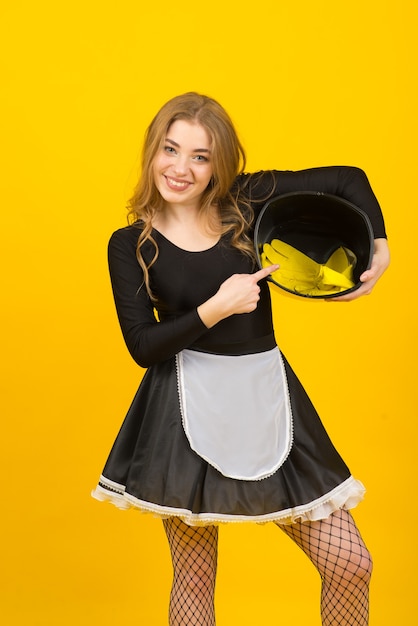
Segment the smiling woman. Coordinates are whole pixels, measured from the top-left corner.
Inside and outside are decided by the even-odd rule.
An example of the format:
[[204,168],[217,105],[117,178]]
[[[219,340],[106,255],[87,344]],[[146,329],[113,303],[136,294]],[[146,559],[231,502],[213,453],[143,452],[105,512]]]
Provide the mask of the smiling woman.
[[305,391],[275,342],[269,288],[264,279],[278,267],[274,264],[258,271],[252,239],[255,221],[268,197],[294,191],[309,191],[339,195],[368,213],[377,243],[371,268],[359,276],[364,285],[351,296],[357,298],[370,291],[389,263],[382,212],[363,171],[352,167],[327,167],[295,172],[273,170],[249,175],[243,173],[245,157],[229,117],[218,103],[207,97],[192,92],[173,99],[160,110],[147,131],[143,159],[143,174],[131,202],[132,225],[114,232],[109,243],[109,267],[119,321],[129,352],[139,365],[148,368],[107,461],[94,496],[123,508],[132,507],[162,517],[172,555],[174,577],[170,605],[170,624],[215,624],[214,593],[219,522],[273,522],[298,544],[316,566],[323,583],[321,610],[323,626],[368,624],[368,589],[371,571],[371,557],[349,512],[363,497],[364,489],[335,449]]
[[[135,225],[141,224],[137,245],[137,259],[144,273],[143,277],[149,296],[153,297],[150,285],[149,271],[159,254],[154,234],[160,231],[171,241],[185,250],[194,251],[204,250],[213,245],[223,236],[229,234],[231,245],[254,260],[254,249],[252,240],[247,231],[253,217],[251,202],[244,203],[242,198],[238,207],[238,201],[232,190],[236,175],[244,171],[246,161],[245,152],[238,138],[231,120],[224,108],[215,100],[193,93],[187,93],[168,101],[160,110],[146,131],[142,160],[142,174],[130,203],[130,218]],[[206,162],[211,171],[206,187],[200,190],[198,206],[182,212],[174,210],[179,198],[185,199],[191,180],[180,171],[181,176],[168,169],[170,182],[156,167],[156,162],[165,154],[171,154],[173,165],[180,154],[180,161],[185,158],[188,149],[190,158],[186,159],[187,167],[195,162],[202,168]],[[141,250],[147,241],[154,246],[155,256],[146,264]],[[170,204],[165,212],[166,200],[160,191],[170,192],[183,191],[175,185],[186,182],[185,193],[168,197]],[[193,129],[194,139],[186,132]],[[173,129],[178,137],[173,137]]]
[[213,172],[210,156],[211,140],[206,130],[199,124],[177,119],[170,127],[166,138],[153,163],[155,185],[165,203],[153,219],[153,226],[179,246],[189,250],[201,250],[211,245],[219,238],[220,230],[213,232],[209,224],[217,222],[217,206],[211,207],[211,221],[207,220],[205,224],[200,213],[201,199],[211,180]]

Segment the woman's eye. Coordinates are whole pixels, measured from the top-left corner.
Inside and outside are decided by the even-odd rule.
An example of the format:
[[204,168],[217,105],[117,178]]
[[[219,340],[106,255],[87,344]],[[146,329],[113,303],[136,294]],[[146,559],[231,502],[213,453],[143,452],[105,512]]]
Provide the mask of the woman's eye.
[[196,155],[195,160],[199,161],[200,162],[207,162],[208,160],[205,156],[201,155]]
[[168,146],[164,146],[164,151],[170,154],[175,154],[175,150],[172,146],[166,145]]

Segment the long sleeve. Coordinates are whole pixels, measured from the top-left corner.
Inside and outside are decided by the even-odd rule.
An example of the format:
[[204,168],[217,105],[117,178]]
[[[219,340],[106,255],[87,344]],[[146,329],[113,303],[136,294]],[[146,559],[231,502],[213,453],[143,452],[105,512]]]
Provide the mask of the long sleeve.
[[357,206],[367,214],[371,222],[375,238],[386,237],[384,221],[381,209],[364,171],[356,167],[342,166],[329,166],[296,171],[282,171],[274,170],[242,176],[239,184],[244,184],[244,191],[248,194],[257,215],[268,198],[277,195],[300,191],[312,191],[331,194],[341,197]]
[[108,249],[108,260],[114,298],[119,321],[123,336],[128,349],[133,359],[142,367],[147,367],[160,361],[166,360],[198,339],[207,329],[201,320],[195,308],[177,317],[160,322],[156,319],[153,305],[143,284],[143,273],[136,257],[136,243],[138,236],[138,229],[128,227],[115,232],[110,239]]

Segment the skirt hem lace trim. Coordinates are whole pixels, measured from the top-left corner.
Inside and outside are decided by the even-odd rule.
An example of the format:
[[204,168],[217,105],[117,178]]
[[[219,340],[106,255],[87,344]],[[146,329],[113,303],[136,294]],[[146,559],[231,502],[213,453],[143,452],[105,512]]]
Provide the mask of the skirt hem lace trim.
[[132,508],[145,513],[150,513],[159,518],[178,517],[191,526],[200,526],[224,523],[240,523],[248,522],[261,524],[269,522],[274,522],[285,525],[297,522],[317,521],[328,517],[334,512],[340,509],[353,509],[364,497],[365,489],[362,483],[351,476],[339,485],[321,497],[306,504],[283,510],[261,515],[239,515],[216,513],[195,513],[186,509],[164,506],[141,500],[125,491],[125,487],[102,476],[98,485],[92,493],[92,497],[100,501],[107,501],[124,510]]

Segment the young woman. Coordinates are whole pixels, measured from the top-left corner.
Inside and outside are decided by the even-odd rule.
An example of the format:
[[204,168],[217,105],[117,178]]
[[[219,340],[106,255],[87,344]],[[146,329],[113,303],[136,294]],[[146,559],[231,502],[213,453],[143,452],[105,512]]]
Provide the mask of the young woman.
[[112,449],[94,496],[123,508],[134,507],[161,516],[171,549],[174,574],[169,613],[169,625],[189,624],[214,625],[214,590],[216,574],[218,523],[239,521],[274,522],[305,551],[317,568],[322,579],[321,613],[323,625],[364,625],[368,623],[368,590],[372,561],[349,511],[361,500],[364,490],[333,447],[309,398],[274,340],[269,288],[265,279],[277,266],[257,270],[252,235],[253,224],[267,198],[292,191],[315,191],[338,195],[366,211],[374,228],[375,246],[371,268],[361,275],[362,287],[339,298],[348,301],[369,293],[390,262],[384,224],[379,205],[362,170],[349,167],[327,167],[294,172],[273,171],[244,174],[245,156],[228,114],[215,100],[195,93],[188,93],[175,98],[162,107],[146,131],[141,178],[130,204],[131,225],[114,232],[109,243],[109,265],[116,307],[124,339],[133,358],[142,367],[148,368]]

